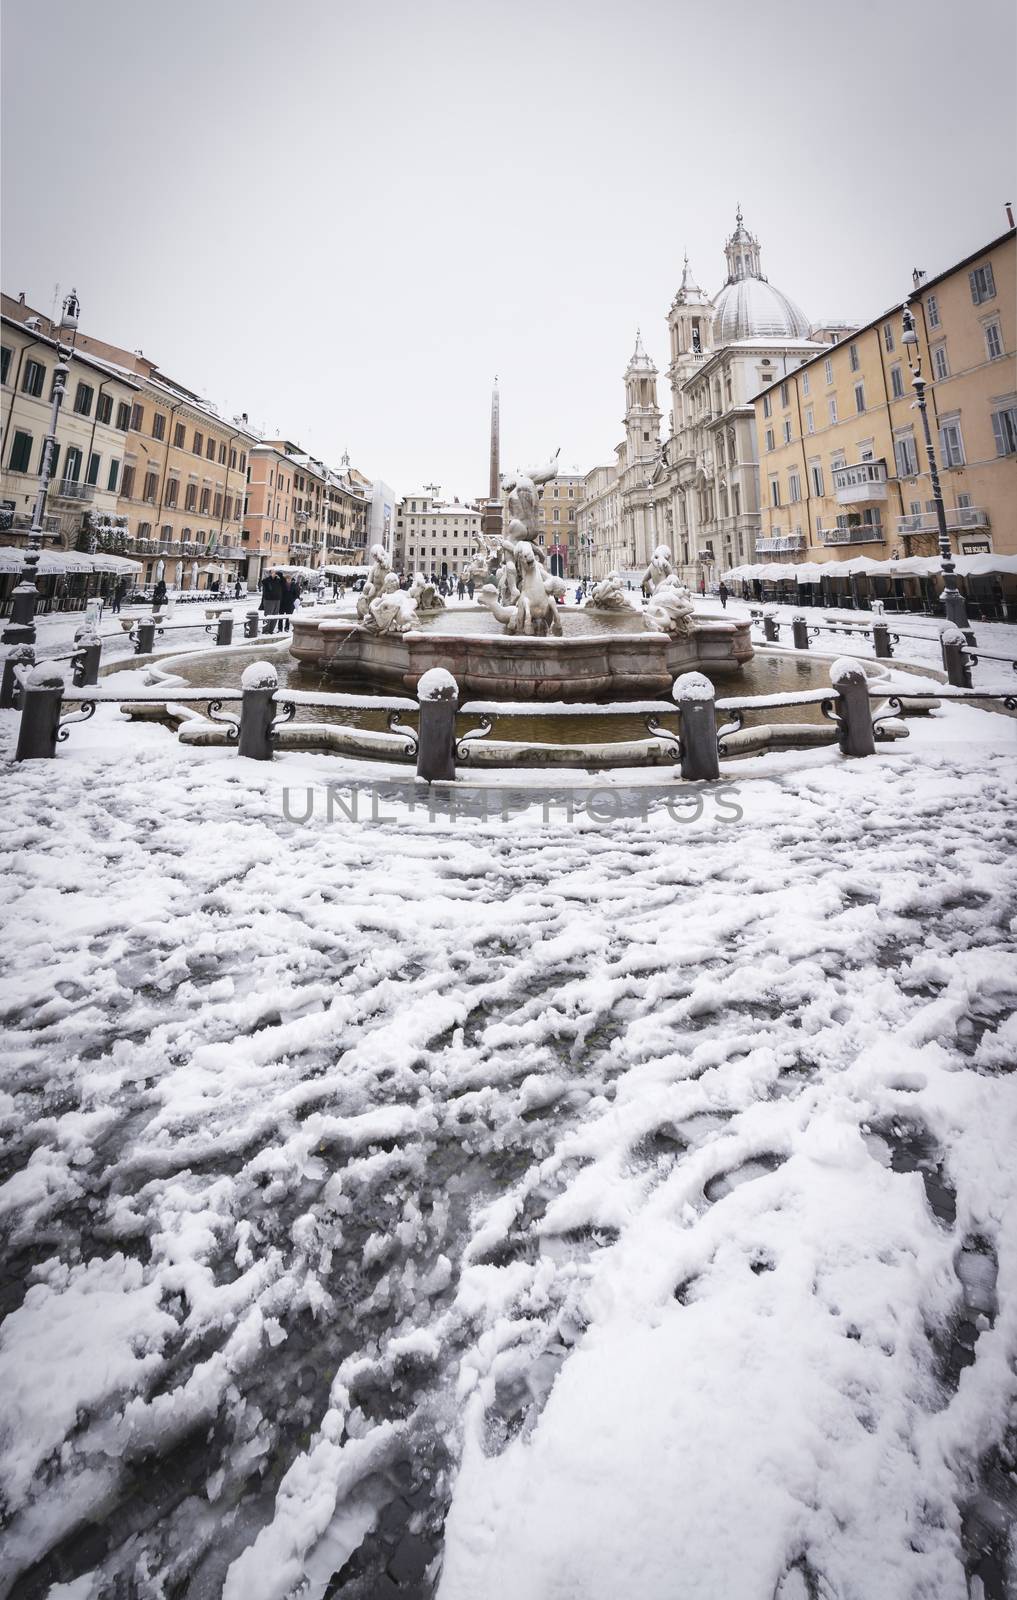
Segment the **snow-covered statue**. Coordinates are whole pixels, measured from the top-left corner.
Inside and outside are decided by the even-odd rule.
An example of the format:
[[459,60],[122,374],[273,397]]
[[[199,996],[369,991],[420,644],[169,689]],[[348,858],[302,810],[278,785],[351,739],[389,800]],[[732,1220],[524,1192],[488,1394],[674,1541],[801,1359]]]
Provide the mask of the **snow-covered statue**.
[[564,591],[564,584],[547,573],[531,543],[521,539],[513,547],[511,562],[518,593],[513,604],[504,603],[499,597],[499,590],[492,584],[487,584],[478,592],[478,599],[507,629],[509,633],[534,636],[561,635],[563,631],[555,596]]
[[357,615],[362,620],[367,619],[372,602],[381,595],[387,576],[391,574],[392,561],[382,545],[375,545],[371,551],[371,565],[367,579],[357,601]]
[[502,494],[507,504],[509,523],[509,537],[513,543],[523,540],[536,541],[539,534],[539,488],[557,476],[559,450],[545,466],[501,477]]
[[364,620],[364,626],[368,631],[384,634],[397,634],[406,632],[417,623],[417,607],[408,592],[402,590],[397,576],[390,571],[383,580],[380,593],[370,601],[368,613]]
[[637,610],[622,585],[621,577],[617,571],[613,571],[606,578],[595,583],[585,604],[592,608],[619,611],[627,610],[632,611]]
[[661,583],[675,573],[671,550],[662,544],[655,549],[641,582],[643,596],[651,596]]
[[414,574],[407,593],[420,612],[433,612],[444,608],[445,602],[436,585],[427,579],[425,574],[419,571]]
[[673,638],[686,638],[692,630],[694,610],[693,596],[673,572],[658,583],[644,609],[643,614],[646,625],[651,631],[667,633]]

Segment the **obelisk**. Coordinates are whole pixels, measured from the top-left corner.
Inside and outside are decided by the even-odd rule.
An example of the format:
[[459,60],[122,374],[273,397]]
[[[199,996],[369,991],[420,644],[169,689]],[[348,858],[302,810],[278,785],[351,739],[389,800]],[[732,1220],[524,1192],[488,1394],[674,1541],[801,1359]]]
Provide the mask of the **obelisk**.
[[481,526],[482,534],[494,537],[500,536],[502,529],[502,507],[500,497],[500,406],[497,374],[492,392],[491,405],[489,483],[489,493],[483,509]]

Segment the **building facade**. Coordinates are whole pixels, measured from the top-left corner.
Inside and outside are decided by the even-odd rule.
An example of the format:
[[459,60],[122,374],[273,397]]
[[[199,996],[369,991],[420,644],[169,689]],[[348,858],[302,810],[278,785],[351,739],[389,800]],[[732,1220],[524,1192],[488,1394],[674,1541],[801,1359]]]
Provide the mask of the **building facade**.
[[269,567],[292,565],[318,571],[329,567],[359,569],[366,563],[370,505],[368,481],[351,468],[345,455],[341,472],[312,457],[291,439],[262,440],[251,448],[243,522],[243,542],[247,555],[246,575],[249,587],[254,588]]
[[435,486],[429,486],[423,491],[405,498],[397,506],[395,526],[393,564],[396,570],[405,573],[420,571],[433,578],[456,577],[468,564],[478,544],[483,512],[476,506],[456,500],[444,502],[437,499]]
[[556,477],[540,487],[538,509],[538,538],[548,570],[556,576],[572,577],[580,575],[580,554],[577,510],[582,501],[585,477],[575,469],[560,469]]
[[631,567],[631,547],[622,530],[620,493],[616,466],[612,464],[593,468],[585,477],[581,501],[577,509],[577,519],[580,563],[578,576],[589,580],[601,579],[614,571],[622,572]]
[[[793,371],[763,386],[753,402],[763,487],[763,527],[755,549],[760,561],[835,560],[855,555],[876,559],[937,553],[937,528],[923,436],[914,398],[898,305]],[[1013,229],[932,280],[918,273],[909,297],[915,317],[950,537],[956,554],[1017,553],[1017,249]]]

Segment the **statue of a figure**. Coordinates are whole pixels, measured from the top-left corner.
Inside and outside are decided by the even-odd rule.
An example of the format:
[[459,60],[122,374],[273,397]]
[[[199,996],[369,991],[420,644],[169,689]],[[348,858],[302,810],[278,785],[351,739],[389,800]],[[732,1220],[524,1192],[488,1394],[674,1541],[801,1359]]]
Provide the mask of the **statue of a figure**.
[[652,595],[663,581],[674,574],[674,568],[671,550],[667,546],[661,545],[654,550],[650,563],[641,581],[641,587],[644,597]]
[[620,611],[625,610],[636,612],[636,608],[623,587],[620,575],[617,571],[613,571],[604,579],[594,584],[590,595],[584,604],[592,608]]
[[672,572],[658,583],[645,607],[643,614],[646,625],[651,631],[668,633],[672,638],[683,638],[689,635],[693,626],[694,604],[692,594]]
[[357,601],[357,616],[362,620],[367,618],[373,600],[381,595],[387,576],[391,573],[392,561],[382,545],[375,545],[371,551],[372,564],[366,581]]
[[[533,542],[538,538],[539,530],[538,517],[539,499],[538,488],[557,476],[559,449],[551,461],[544,466],[527,472],[518,471],[513,475],[503,476],[501,480],[502,493],[507,505],[509,520],[509,535],[513,543],[521,539]],[[513,527],[516,523],[521,524],[519,528]]]
[[400,588],[399,578],[390,571],[383,581],[380,593],[370,601],[368,613],[364,620],[365,629],[383,634],[392,633],[405,633],[417,623],[417,605],[408,593]]
[[511,564],[514,570],[517,592],[514,604],[502,602],[494,585],[488,583],[478,592],[478,600],[513,634],[519,633],[532,636],[561,635],[563,631],[554,593],[564,591],[564,584],[547,573],[529,541],[520,540],[514,546]]
[[425,574],[418,571],[414,575],[409,587],[408,594],[420,612],[433,612],[444,608],[445,602],[436,585],[428,580]]

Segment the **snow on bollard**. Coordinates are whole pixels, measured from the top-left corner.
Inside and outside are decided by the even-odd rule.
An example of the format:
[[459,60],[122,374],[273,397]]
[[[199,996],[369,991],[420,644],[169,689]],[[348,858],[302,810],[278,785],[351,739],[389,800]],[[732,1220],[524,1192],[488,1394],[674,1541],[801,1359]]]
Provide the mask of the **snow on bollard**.
[[17,674],[20,669],[27,669],[35,664],[35,654],[32,645],[21,644],[9,651],[3,662],[2,677],[0,681],[0,708],[7,709],[13,708],[18,704],[20,693]]
[[867,676],[861,663],[855,658],[841,657],[833,663],[830,670],[831,682],[838,697],[839,744],[842,754],[848,757],[863,757],[875,753],[875,742]]
[[888,625],[881,621],[875,621],[872,626],[872,633],[874,645],[874,654],[877,659],[890,659],[893,654]]
[[427,782],[454,780],[456,774],[455,759],[455,718],[458,700],[458,686],[452,674],[443,668],[435,667],[424,673],[417,683],[416,692],[420,707],[416,774]]
[[55,758],[65,681],[62,675],[54,665],[45,663],[31,668],[25,677],[22,695],[22,710],[16,754],[16,760]]
[[232,644],[233,622],[232,616],[221,616],[218,620],[215,642],[216,646],[227,646]]
[[101,657],[101,638],[91,625],[86,624],[76,629],[74,641],[75,648],[71,658],[73,684],[77,687],[89,686],[97,684]]
[[809,646],[808,633],[808,626],[806,618],[800,615],[795,615],[792,619],[792,634],[794,649],[808,650]]
[[264,661],[252,663],[245,668],[241,678],[242,698],[238,754],[257,760],[269,760],[272,755],[272,730],[275,714],[274,696],[278,688],[278,678],[275,666]]
[[972,688],[971,666],[965,651],[966,640],[963,632],[951,624],[941,630],[940,635],[943,667],[950,685],[959,688]]
[[678,677],[673,686],[672,695],[678,706],[680,719],[681,776],[690,780],[716,780],[719,776],[719,751],[717,735],[714,685],[700,672],[689,672]]
[[260,618],[257,610],[247,612],[244,623],[244,638],[258,638]]
[[139,618],[136,624],[137,631],[134,637],[134,651],[138,654],[151,654],[154,650],[154,642],[157,623],[155,616],[151,616],[143,618]]
[[777,620],[772,611],[766,611],[763,616],[764,637],[769,642],[778,642],[779,636],[779,628]]

